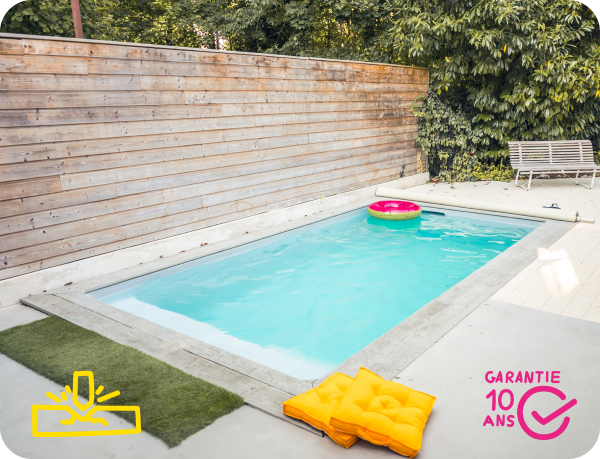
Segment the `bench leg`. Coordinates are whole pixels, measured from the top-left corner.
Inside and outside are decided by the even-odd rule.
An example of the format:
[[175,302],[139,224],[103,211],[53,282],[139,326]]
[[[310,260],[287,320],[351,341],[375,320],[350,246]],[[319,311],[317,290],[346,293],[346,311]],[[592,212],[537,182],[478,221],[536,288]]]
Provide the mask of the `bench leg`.
[[589,187],[586,185],[582,183],[582,185],[589,189],[591,189],[593,188],[596,172],[593,172],[592,176],[591,185]]
[[533,172],[530,173],[529,182],[527,187],[527,191],[529,191],[531,184]]
[[529,185],[527,188],[523,185],[519,185],[518,182],[519,177],[520,173],[520,170],[517,170],[517,173],[515,181],[515,185],[518,187],[520,187],[527,191],[528,191],[529,187],[531,183],[531,177],[530,175]]
[[578,185],[578,179],[579,171],[577,171],[575,181],[575,185]]

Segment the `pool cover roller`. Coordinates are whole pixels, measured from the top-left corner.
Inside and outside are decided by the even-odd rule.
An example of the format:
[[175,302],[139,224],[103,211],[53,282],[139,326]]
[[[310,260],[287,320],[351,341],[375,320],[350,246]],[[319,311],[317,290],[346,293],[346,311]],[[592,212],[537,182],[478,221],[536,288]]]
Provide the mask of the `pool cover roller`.
[[283,403],[285,414],[303,420],[318,429],[323,430],[337,443],[347,448],[353,444],[358,437],[377,445],[387,446],[392,450],[405,456],[414,457],[421,448],[423,432],[436,399],[432,396],[409,388],[399,383],[386,380],[362,367],[354,380],[341,373],[336,373],[325,380],[321,385]]
[[385,187],[377,187],[376,196],[412,201],[471,209],[495,212],[540,218],[572,222],[580,222],[594,223],[594,219],[580,217],[577,211],[567,210],[555,208],[543,208],[506,203],[484,201],[433,194],[416,192]]

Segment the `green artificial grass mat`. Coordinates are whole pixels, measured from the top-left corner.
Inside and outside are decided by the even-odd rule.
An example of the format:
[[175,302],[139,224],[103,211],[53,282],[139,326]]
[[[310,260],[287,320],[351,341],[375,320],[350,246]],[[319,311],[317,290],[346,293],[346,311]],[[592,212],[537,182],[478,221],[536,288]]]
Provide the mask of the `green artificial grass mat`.
[[[94,332],[77,326],[56,316],[47,318],[0,332],[0,352],[37,373],[63,386],[72,386],[74,371],[94,371],[95,387],[104,386],[103,395],[119,390],[121,395],[110,400],[109,405],[139,406],[141,413],[141,426],[143,430],[162,440],[170,447],[178,445],[186,438],[214,422],[218,418],[235,410],[244,403],[240,396],[184,372],[128,346],[119,344]],[[79,378],[79,394],[87,398],[87,378]],[[135,422],[132,413],[113,412],[131,422]],[[45,394],[38,394],[41,398],[38,403],[48,403]]]

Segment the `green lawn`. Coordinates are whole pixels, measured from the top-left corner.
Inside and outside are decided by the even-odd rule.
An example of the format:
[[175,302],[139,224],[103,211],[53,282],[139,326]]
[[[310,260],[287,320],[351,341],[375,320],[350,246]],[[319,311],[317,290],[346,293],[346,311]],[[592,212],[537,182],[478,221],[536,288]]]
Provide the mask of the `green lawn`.
[[[189,436],[209,425],[220,417],[233,411],[244,403],[241,397],[217,386],[195,377],[134,349],[117,343],[96,333],[72,324],[58,317],[54,316],[28,324],[16,327],[0,332],[0,352],[41,375],[63,386],[72,386],[73,371],[93,371],[96,389],[102,384],[105,388],[102,395],[118,390],[121,395],[110,400],[109,405],[131,405],[140,407],[142,429],[164,441],[170,447],[176,446]],[[40,404],[51,403],[44,393],[34,394]],[[87,386],[82,386],[79,392],[87,398]],[[83,377],[79,381],[88,383]],[[127,419],[128,414],[120,416]]]

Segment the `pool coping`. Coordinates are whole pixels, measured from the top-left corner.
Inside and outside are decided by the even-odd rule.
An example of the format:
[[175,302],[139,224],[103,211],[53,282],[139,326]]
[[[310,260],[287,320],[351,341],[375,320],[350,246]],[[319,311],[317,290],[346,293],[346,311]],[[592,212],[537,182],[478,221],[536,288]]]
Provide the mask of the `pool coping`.
[[[325,215],[319,214],[261,230],[234,240],[226,240],[208,247],[200,247],[188,252],[121,270],[97,279],[91,279],[56,289],[41,295],[30,296],[20,300],[25,304],[48,314],[55,315],[121,343],[130,346],[194,375],[238,394],[250,405],[319,435],[323,433],[301,422],[283,415],[281,406],[282,402],[319,384],[331,374],[340,372],[353,376],[362,365],[388,379],[393,378],[449,331],[487,300],[512,278],[537,258],[539,247],[548,248],[576,224],[572,223],[530,218],[544,223],[509,248],[322,377],[311,381],[301,380],[118,309],[88,296],[88,292],[252,242],[356,210],[380,199],[374,196],[332,210]],[[425,204],[429,207],[469,212],[468,209]],[[514,215],[491,212],[471,211],[475,213],[515,218]]]

